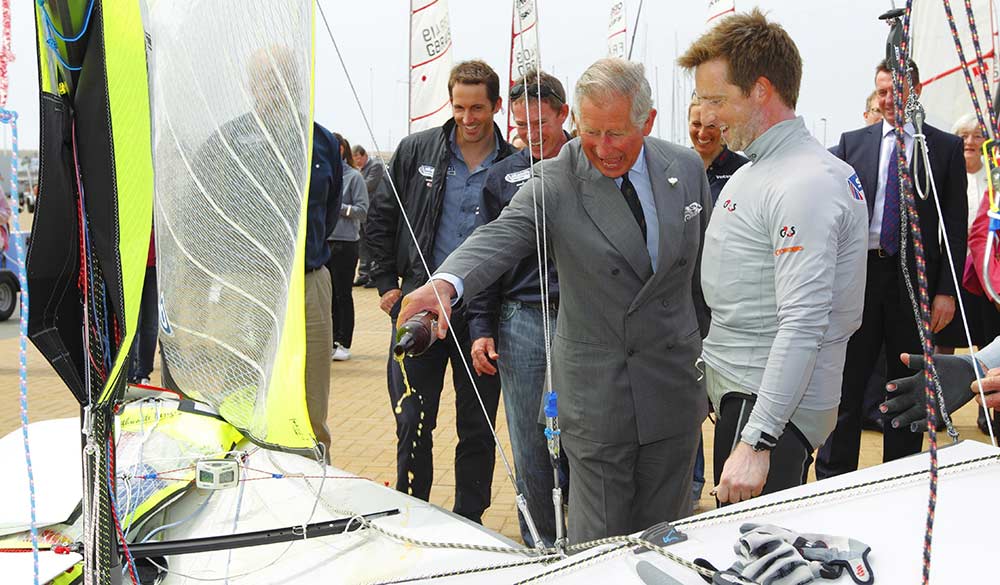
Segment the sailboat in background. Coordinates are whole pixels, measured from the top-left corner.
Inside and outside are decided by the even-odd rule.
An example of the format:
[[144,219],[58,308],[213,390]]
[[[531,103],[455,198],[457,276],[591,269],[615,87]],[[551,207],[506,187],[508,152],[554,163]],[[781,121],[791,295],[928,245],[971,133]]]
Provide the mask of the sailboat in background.
[[442,125],[450,116],[448,109],[450,101],[447,82],[452,63],[452,41],[447,0],[410,0],[410,65],[408,131],[412,133]]
[[[509,64],[509,83],[512,87],[516,79],[522,78],[538,61],[537,14],[534,0],[514,0],[511,31],[511,40]],[[513,114],[508,103],[507,138],[509,142],[515,135],[515,125],[513,119]]]
[[613,2],[611,9],[608,26],[608,36],[607,40],[608,48],[607,56],[627,59],[627,52],[628,30],[625,0],[617,0]]
[[735,0],[708,0],[707,13],[707,18],[706,23],[710,24],[715,20],[729,14],[736,13]]

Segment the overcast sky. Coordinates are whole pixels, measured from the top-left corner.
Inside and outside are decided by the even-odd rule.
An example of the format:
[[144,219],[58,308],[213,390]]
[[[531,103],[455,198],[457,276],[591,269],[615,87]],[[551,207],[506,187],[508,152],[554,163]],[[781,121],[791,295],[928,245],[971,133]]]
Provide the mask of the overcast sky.
[[[762,0],[755,2],[736,0],[739,11],[759,6],[785,27],[798,45],[804,61],[804,73],[798,111],[822,141],[825,120],[827,145],[836,142],[841,132],[860,126],[864,99],[873,88],[873,68],[883,54],[887,28],[876,16],[891,7],[891,0]],[[373,123],[378,146],[389,151],[405,132],[407,111],[406,88],[408,61],[408,2],[404,0],[368,0],[348,3],[344,0],[321,0],[367,115]],[[541,67],[571,84],[588,65],[606,54],[606,32],[611,0],[538,0]],[[666,138],[670,135],[672,71],[678,48],[682,52],[705,28],[706,0],[652,0],[644,2],[632,59],[642,61],[655,91],[658,77],[659,134]],[[512,3],[508,0],[449,0],[454,61],[480,57],[492,65],[506,85]],[[327,32],[319,24],[316,41],[316,120],[345,135],[351,142],[373,147]],[[21,149],[38,147],[38,92],[32,2],[22,0],[12,3],[13,50],[17,59],[10,67],[10,107],[20,113]],[[640,0],[626,0],[630,29]],[[496,119],[502,127],[507,119],[504,111]]]

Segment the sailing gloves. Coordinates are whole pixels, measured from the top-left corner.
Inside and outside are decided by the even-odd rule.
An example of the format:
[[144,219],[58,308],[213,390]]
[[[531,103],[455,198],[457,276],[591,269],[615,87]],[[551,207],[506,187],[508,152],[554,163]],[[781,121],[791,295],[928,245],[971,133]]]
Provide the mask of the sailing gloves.
[[836,580],[846,568],[854,581],[860,585],[870,585],[874,580],[867,557],[871,548],[856,540],[844,537],[816,534],[801,534],[773,525],[748,523],[740,527],[742,535],[734,548],[739,558],[728,570],[715,574],[712,582],[717,585],[741,585],[750,583],[762,585],[802,585],[813,582],[819,578]]
[[[923,432],[927,430],[924,361],[923,355],[909,354],[909,368],[918,372],[910,377],[892,380],[886,386],[889,398],[882,406],[884,415],[891,418],[892,428],[900,428],[907,424],[912,432]],[[954,412],[974,397],[969,388],[976,376],[971,356],[934,354],[934,361],[940,384],[946,409],[949,414]],[[939,424],[942,419],[939,400],[935,399],[934,404],[935,417]]]

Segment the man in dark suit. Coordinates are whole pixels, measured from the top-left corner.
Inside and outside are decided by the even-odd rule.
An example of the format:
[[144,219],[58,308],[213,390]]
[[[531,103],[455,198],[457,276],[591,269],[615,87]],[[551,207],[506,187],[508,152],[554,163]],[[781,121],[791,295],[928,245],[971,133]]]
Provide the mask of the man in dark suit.
[[[875,86],[884,121],[842,135],[840,143],[830,151],[854,167],[863,187],[870,217],[866,290],[862,326],[849,341],[836,428],[820,450],[817,459],[817,475],[820,479],[855,470],[858,466],[864,389],[884,341],[888,379],[904,378],[911,373],[899,360],[900,353],[921,353],[921,343],[906,284],[907,272],[914,291],[918,293],[913,243],[899,240],[901,186],[896,173],[897,139],[893,130],[896,119],[892,75],[884,61],[877,68]],[[932,332],[940,331],[955,315],[955,286],[942,238],[946,236],[951,252],[950,262],[960,271],[964,266],[966,253],[967,180],[964,166],[962,139],[924,123],[923,127],[934,185],[926,200],[916,197],[915,202],[924,247]],[[883,460],[889,461],[920,452],[923,436],[884,423]],[[915,185],[927,185],[928,170],[914,144],[916,130],[908,120],[903,129],[906,157]],[[911,61],[909,65],[914,92],[920,96],[919,71]],[[941,234],[934,194],[936,190],[946,234]],[[902,103],[907,101],[909,87],[905,81]],[[901,261],[901,249],[905,250],[906,274]]]

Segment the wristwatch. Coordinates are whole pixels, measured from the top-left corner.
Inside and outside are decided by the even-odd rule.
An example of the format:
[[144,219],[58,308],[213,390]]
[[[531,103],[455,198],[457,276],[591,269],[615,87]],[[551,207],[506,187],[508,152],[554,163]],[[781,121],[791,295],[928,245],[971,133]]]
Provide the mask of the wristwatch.
[[741,434],[741,441],[751,446],[754,452],[769,451],[773,450],[777,443],[778,439],[764,432],[757,430],[744,428]]

